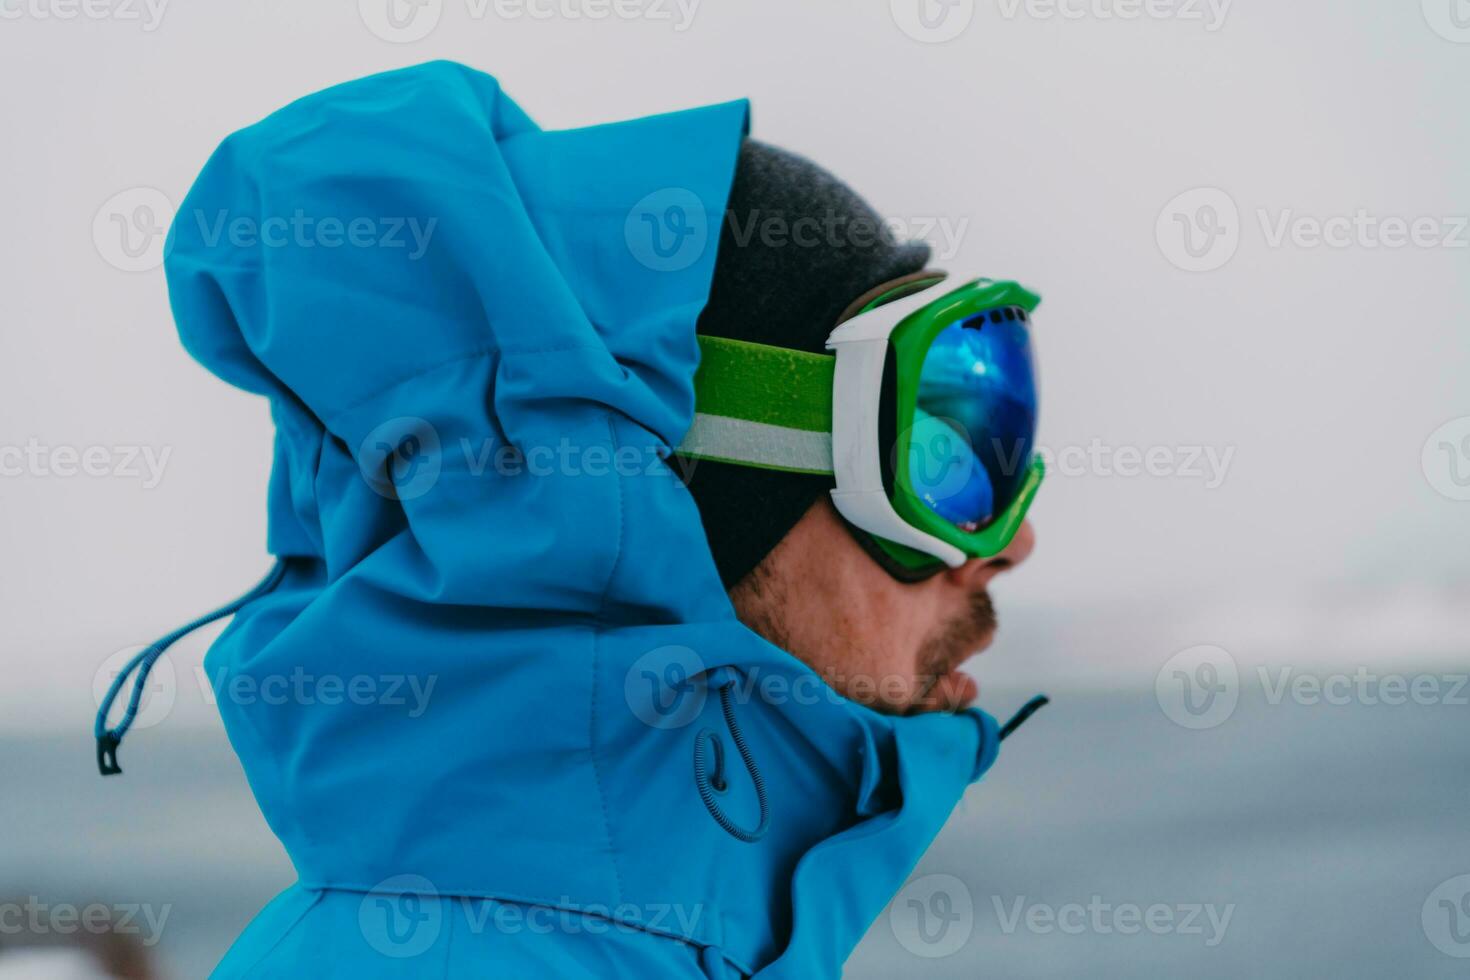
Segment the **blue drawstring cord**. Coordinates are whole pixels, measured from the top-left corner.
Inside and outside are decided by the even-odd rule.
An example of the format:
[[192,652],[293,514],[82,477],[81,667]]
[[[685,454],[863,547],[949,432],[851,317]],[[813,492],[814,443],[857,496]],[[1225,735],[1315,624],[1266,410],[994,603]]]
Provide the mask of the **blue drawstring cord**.
[[[758,803],[760,816],[758,825],[754,830],[748,831],[740,827],[723,811],[715,797],[716,793],[724,793],[729,786],[724,776],[725,756],[723,744],[718,733],[705,728],[696,737],[694,745],[694,772],[697,789],[703,802],[719,826],[736,839],[746,843],[754,843],[763,838],[769,829],[770,811],[764,781],[736,719],[732,699],[735,682],[733,678],[726,676],[718,687],[724,719],[736,748],[752,780]],[[702,746],[707,739],[714,746],[714,769],[712,777],[705,766]]]
[[1020,709],[999,729],[999,740],[1003,741],[1040,709],[1050,703],[1049,697],[1044,694],[1038,694],[1031,699]]
[[[278,559],[268,575],[250,591],[227,604],[178,628],[135,655],[113,681],[102,701],[95,720],[94,733],[97,743],[97,760],[100,773],[105,776],[122,773],[117,763],[116,753],[121,741],[132,725],[139,710],[149,674],[159,657],[176,641],[205,625],[234,613],[250,602],[274,590],[283,578],[286,568],[285,559]],[[107,718],[123,685],[136,670],[136,674],[126,710],[118,725],[107,729]]]

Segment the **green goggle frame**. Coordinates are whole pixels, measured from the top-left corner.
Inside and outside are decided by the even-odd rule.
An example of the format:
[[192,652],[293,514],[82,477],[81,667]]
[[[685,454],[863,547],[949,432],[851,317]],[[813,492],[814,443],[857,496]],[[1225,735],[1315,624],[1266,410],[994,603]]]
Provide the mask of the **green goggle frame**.
[[[687,457],[788,472],[835,476],[834,501],[850,522],[869,536],[886,568],[902,577],[924,577],[942,567],[1000,554],[1017,533],[1042,481],[1045,469],[1039,457],[1031,458],[1013,499],[983,527],[969,531],[945,519],[928,506],[910,479],[909,467],[893,463],[910,458],[924,360],[939,333],[953,324],[996,310],[1035,312],[1040,296],[1013,282],[976,279],[925,302],[921,297],[942,281],[940,276],[907,283],[879,296],[834,330],[828,345],[836,354],[819,354],[724,338],[700,336],[701,362],[695,377],[696,416],[678,452]],[[853,390],[852,381],[840,382],[839,358],[881,358],[881,380]],[[878,422],[841,441],[834,460],[834,404],[844,416],[876,417]],[[866,498],[860,508],[843,508],[843,497],[849,494]],[[853,453],[863,456],[866,465],[855,462]],[[875,498],[880,491],[888,508]]]

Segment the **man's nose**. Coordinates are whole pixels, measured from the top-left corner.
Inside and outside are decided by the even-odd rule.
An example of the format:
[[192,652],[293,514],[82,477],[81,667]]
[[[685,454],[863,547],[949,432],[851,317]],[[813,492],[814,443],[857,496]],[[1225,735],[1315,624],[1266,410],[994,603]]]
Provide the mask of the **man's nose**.
[[967,562],[959,568],[949,569],[947,574],[955,584],[967,589],[982,587],[992,578],[1004,571],[1022,563],[1030,556],[1035,547],[1036,539],[1034,527],[1029,520],[1023,523],[1005,549],[991,558],[978,558]]

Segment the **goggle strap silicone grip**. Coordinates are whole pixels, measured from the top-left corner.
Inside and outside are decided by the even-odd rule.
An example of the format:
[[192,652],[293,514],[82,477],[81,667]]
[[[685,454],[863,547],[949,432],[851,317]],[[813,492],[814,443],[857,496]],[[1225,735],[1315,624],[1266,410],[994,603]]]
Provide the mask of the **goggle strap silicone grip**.
[[726,338],[700,336],[701,361],[695,377],[696,414],[692,426],[677,450],[683,455],[784,471],[829,475],[833,472],[831,443],[832,393],[836,357]]

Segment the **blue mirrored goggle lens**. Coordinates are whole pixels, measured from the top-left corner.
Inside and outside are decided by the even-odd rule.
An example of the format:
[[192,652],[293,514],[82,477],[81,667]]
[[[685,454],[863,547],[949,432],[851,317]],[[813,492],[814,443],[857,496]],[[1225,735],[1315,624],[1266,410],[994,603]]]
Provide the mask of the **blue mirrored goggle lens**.
[[963,531],[981,530],[1007,509],[1019,494],[1032,458],[1037,417],[1036,380],[1028,329],[1029,313],[1010,306],[977,314],[943,328],[931,343],[922,366],[907,464],[910,485],[931,510]]

